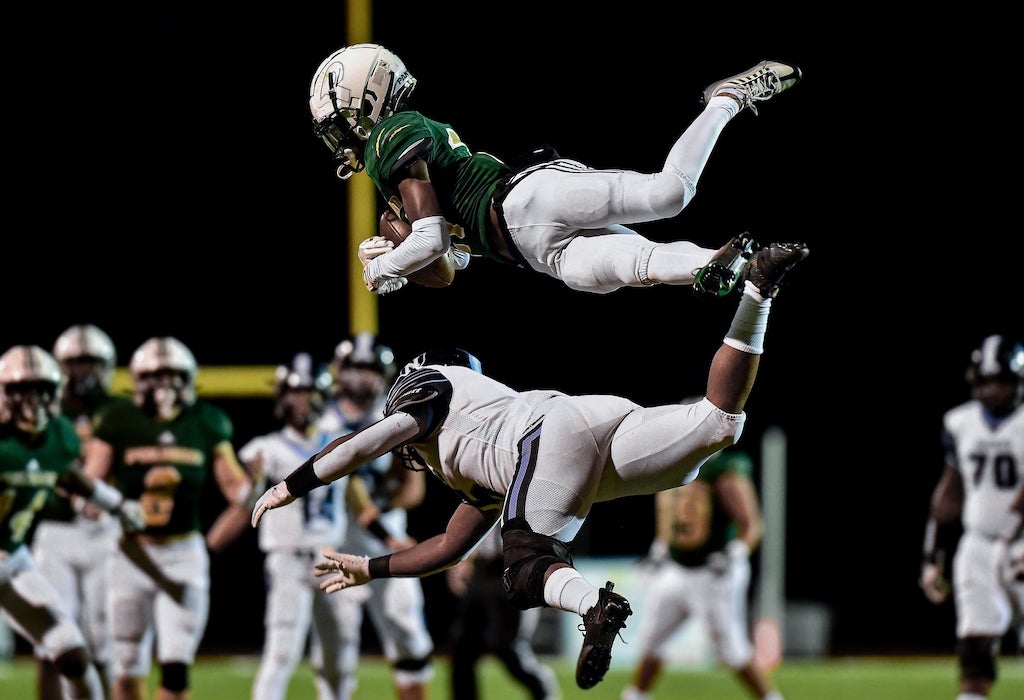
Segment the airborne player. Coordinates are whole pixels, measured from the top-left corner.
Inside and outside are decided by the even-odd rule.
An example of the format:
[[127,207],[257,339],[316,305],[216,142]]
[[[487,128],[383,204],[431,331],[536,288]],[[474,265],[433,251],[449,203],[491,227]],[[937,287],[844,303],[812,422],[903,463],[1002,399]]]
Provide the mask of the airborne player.
[[559,158],[552,148],[542,148],[509,164],[487,152],[472,152],[452,127],[407,108],[417,82],[399,57],[380,45],[367,43],[343,47],[326,58],[316,70],[310,86],[310,105],[315,131],[338,161],[337,174],[343,180],[364,169],[390,208],[411,226],[410,235],[397,247],[380,236],[371,237],[358,248],[366,288],[384,295],[406,285],[409,274],[448,254],[456,255],[459,270],[470,261],[465,250],[453,250],[451,226],[457,227],[456,242],[474,255],[555,277],[574,290],[603,294],[624,287],[645,287],[657,284],[690,285],[699,296],[723,296],[733,289],[757,245],[748,235],[737,236],[717,252],[686,241],[663,243],[648,240],[626,226],[676,216],[693,199],[700,177],[723,128],[745,108],[756,114],[757,105],[793,87],[802,77],[799,67],[775,61],[763,61],[748,70],[709,85],[701,94],[705,107],[671,147],[661,172],[649,174],[620,169],[596,170],[574,160]]

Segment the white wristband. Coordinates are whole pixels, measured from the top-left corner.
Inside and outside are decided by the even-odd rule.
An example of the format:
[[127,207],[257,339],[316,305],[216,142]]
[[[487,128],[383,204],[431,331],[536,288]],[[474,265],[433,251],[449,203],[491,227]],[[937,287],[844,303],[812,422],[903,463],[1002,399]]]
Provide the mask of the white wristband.
[[111,512],[116,512],[120,507],[124,499],[120,491],[101,480],[98,479],[93,482],[93,491],[89,500],[104,510]]

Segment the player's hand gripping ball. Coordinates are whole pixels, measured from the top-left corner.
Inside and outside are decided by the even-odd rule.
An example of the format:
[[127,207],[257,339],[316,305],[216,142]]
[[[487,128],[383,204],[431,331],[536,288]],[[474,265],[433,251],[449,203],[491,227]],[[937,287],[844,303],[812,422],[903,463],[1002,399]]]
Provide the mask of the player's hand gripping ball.
[[[454,279],[456,268],[451,248],[447,252],[426,266],[416,271],[406,275],[409,281],[425,287],[436,288],[448,287]],[[380,235],[393,243],[396,248],[406,239],[411,232],[411,225],[402,220],[391,209],[386,209],[380,218],[379,227]]]

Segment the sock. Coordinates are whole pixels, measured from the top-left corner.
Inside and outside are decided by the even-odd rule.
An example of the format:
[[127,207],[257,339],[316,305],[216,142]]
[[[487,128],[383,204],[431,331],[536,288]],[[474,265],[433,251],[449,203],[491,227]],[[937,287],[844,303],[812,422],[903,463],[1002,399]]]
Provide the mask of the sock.
[[762,354],[764,350],[763,345],[772,300],[762,298],[755,285],[748,280],[745,283],[744,291],[730,328],[723,342],[727,345],[751,354]]
[[783,696],[777,691],[772,691],[764,696],[762,700],[784,700]]
[[[713,97],[708,101],[707,106],[715,105],[720,106],[730,112],[730,118],[735,116],[741,111],[742,107],[737,98],[741,102],[745,103],[746,97],[745,93],[741,90],[727,87],[722,89]],[[733,94],[737,99],[728,96]]]
[[550,607],[571,612],[575,612],[582,616],[596,604],[599,598],[599,590],[591,584],[576,570],[570,567],[565,567],[557,570],[550,575],[544,587],[544,600]]
[[644,692],[633,686],[627,686],[623,691],[619,700],[649,700],[649,696],[648,693]]
[[986,696],[980,694],[970,693],[961,693],[956,696],[956,700],[986,700]]

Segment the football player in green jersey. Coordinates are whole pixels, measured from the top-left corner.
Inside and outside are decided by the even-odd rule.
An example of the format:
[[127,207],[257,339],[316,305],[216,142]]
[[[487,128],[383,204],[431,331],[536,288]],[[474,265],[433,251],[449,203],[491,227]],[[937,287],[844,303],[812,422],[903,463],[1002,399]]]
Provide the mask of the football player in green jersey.
[[[111,479],[128,498],[140,500],[145,514],[145,528],[126,539],[142,548],[176,589],[168,587],[140,568],[125,550],[114,555],[109,596],[110,609],[119,611],[110,623],[114,639],[114,700],[141,699],[152,661],[154,641],[161,674],[159,695],[165,700],[183,699],[188,696],[189,672],[208,620],[210,583],[208,549],[217,552],[242,533],[253,483],[239,462],[232,443],[234,425],[223,409],[195,397],[195,380],[198,368],[191,350],[174,337],[151,337],[135,351],[128,366],[133,380],[134,402],[103,407],[94,419],[94,433],[86,459],[86,473],[94,479]],[[228,504],[204,536],[201,531],[200,508],[204,484],[212,476]]]
[[515,167],[487,153],[471,151],[452,126],[407,108],[416,81],[399,57],[381,45],[366,43],[342,47],[327,57],[316,70],[308,93],[315,131],[338,161],[337,175],[344,179],[364,169],[392,210],[411,225],[411,232],[398,247],[382,236],[369,237],[359,248],[366,288],[382,294],[402,288],[409,275],[452,251],[456,269],[463,269],[473,254],[550,275],[576,290],[603,294],[625,287],[644,287],[658,284],[691,285],[700,296],[723,296],[732,290],[757,245],[746,233],[736,237],[716,252],[687,241],[662,243],[649,240],[627,226],[674,217],[691,201],[712,150],[726,124],[744,109],[757,113],[757,105],[794,86],[802,76],[799,67],[775,61],[762,61],[749,70],[708,85],[701,96],[706,107],[673,144],[659,173],[642,173],[619,169],[594,169],[544,148]]
[[[105,698],[101,675],[95,664],[64,588],[52,582],[53,567],[36,560],[36,547],[45,559],[61,556],[55,548],[43,546],[43,540],[60,537],[59,525],[75,517],[65,490],[69,484],[87,484],[83,488],[97,506],[118,516],[124,526],[141,524],[141,512],[136,502],[132,512],[116,489],[80,480],[81,444],[71,421],[60,414],[58,397],[63,380],[57,361],[41,347],[18,344],[0,356],[0,611],[13,628],[33,645],[40,662],[40,697]],[[58,677],[49,679],[50,670]]]
[[688,620],[701,619],[718,660],[730,668],[752,696],[761,700],[784,700],[769,677],[755,662],[747,615],[747,596],[751,575],[750,554],[761,542],[763,527],[759,501],[752,479],[753,462],[748,452],[728,447],[705,462],[694,482],[655,494],[656,532],[647,560],[649,574],[643,585],[647,592],[636,636],[640,658],[630,685],[623,690],[620,700],[649,700],[663,665],[666,645]]

